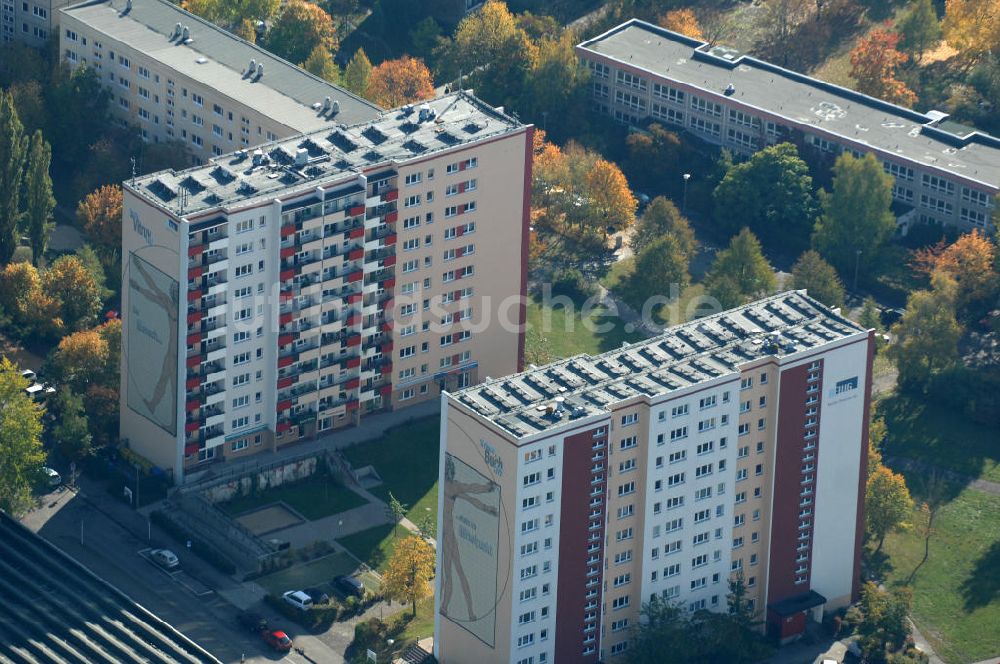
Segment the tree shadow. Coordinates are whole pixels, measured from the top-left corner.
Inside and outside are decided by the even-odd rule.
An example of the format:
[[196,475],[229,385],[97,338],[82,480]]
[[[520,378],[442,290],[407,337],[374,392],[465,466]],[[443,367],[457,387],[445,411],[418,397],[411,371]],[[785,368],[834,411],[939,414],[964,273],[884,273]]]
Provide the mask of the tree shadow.
[[864,553],[864,577],[870,579],[880,581],[887,580],[895,568],[888,553],[885,550],[879,551],[866,547]]
[[963,582],[961,586],[965,609],[970,612],[987,605],[1000,596],[1000,541],[996,541],[976,562],[973,571]]

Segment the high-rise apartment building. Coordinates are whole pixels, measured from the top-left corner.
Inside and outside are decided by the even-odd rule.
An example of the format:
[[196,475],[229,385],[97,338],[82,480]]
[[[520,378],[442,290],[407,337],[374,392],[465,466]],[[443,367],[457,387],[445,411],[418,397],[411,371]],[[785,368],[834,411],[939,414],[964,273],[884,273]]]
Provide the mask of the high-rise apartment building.
[[112,94],[111,113],[120,123],[137,126],[146,141],[182,141],[198,164],[214,156],[324,128],[333,122],[349,125],[374,120],[382,109],[188,12],[168,0],[91,0],[61,9],[59,24],[60,54],[72,66],[90,66]]
[[658,337],[595,356],[581,355],[442,396],[435,646],[438,661],[526,664],[573,664],[612,660],[628,650],[643,604],[656,595],[693,610],[725,611],[730,576],[741,572],[751,600],[770,631],[786,640],[803,631],[807,620],[849,603],[859,590],[873,335],[801,292],[789,292],[671,328]]
[[36,48],[43,48],[51,37],[55,37],[58,26],[59,9],[68,4],[71,0],[0,0],[0,43],[19,41]]
[[591,70],[593,108],[625,124],[638,125],[650,120],[691,132],[694,136],[746,156],[773,143],[791,142],[817,159],[829,161],[846,151],[858,156],[872,152],[894,178],[893,197],[900,223],[941,223],[963,230],[991,230],[993,209],[1000,186],[1000,139],[948,119],[948,115],[937,111],[922,113],[788,70],[728,48],[693,39],[638,20],[631,20],[577,46],[577,54]]
[[123,351],[121,397],[121,434],[138,453],[173,473],[176,482],[205,462],[270,450],[336,428],[356,424],[369,415],[438,396],[441,390],[463,388],[489,375],[505,375],[518,370],[525,289],[532,129],[460,91],[413,108],[386,112],[374,121],[354,125],[330,124],[319,131],[214,159],[202,167],[152,174],[124,183],[123,242]]

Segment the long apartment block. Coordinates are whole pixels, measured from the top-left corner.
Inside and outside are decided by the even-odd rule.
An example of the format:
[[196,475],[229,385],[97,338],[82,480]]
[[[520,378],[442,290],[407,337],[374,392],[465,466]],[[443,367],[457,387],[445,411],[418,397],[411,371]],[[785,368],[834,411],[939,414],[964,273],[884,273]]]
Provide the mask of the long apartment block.
[[72,67],[88,66],[94,69],[111,94],[111,113],[121,124],[138,126],[143,138],[151,142],[180,141],[188,147],[196,164],[240,149],[321,129],[333,122],[349,125],[375,120],[382,109],[186,11],[167,0],[90,0],[60,9],[59,38],[61,56]]
[[596,356],[581,355],[442,396],[435,646],[438,661],[526,664],[572,664],[615,660],[628,650],[643,604],[656,596],[694,610],[726,611],[730,577],[742,573],[749,597],[768,630],[783,640],[793,638],[812,620],[853,600],[859,589],[873,340],[869,332],[797,290],[667,329],[662,335]]
[[532,130],[462,91],[420,105],[386,112],[375,121],[352,125],[331,124],[319,131],[217,158],[200,167],[152,174],[124,183],[123,240],[123,353],[121,395],[121,434],[137,452],[174,473],[176,482],[208,462],[271,450],[341,427],[360,424],[369,415],[419,402],[472,384],[487,376],[517,372],[524,342],[518,327],[524,318]]
[[993,229],[992,212],[1000,186],[1000,139],[948,119],[948,115],[937,111],[922,113],[794,72],[725,47],[697,40],[633,19],[575,47],[592,74],[593,110],[613,117],[619,122],[635,126],[650,120],[681,128],[710,143],[723,146],[738,154],[749,155],[767,145],[787,141],[830,161],[844,151],[859,156],[872,152],[895,179],[892,198],[898,205],[900,222],[942,223],[964,231]]

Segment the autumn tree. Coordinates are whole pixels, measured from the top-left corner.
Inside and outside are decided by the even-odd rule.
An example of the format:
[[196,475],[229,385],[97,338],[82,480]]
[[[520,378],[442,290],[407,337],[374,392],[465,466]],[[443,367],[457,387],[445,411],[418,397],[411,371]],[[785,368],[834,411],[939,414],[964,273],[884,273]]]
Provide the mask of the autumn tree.
[[715,216],[725,232],[732,234],[744,225],[760,237],[766,246],[797,250],[806,247],[817,216],[817,204],[812,192],[812,179],[807,165],[799,156],[796,147],[790,143],[782,143],[761,149],[747,161],[734,165],[724,177],[713,193]]
[[882,246],[892,235],[896,227],[896,220],[891,210],[893,177],[885,172],[880,162],[870,153],[859,159],[846,152],[838,157],[833,168],[832,193],[820,191],[822,214],[816,223],[812,245],[842,274],[854,274],[855,270],[865,273],[877,260]]
[[914,0],[910,8],[897,23],[897,29],[900,35],[899,48],[910,57],[919,61],[922,57],[923,53],[937,45],[940,41],[942,36],[942,30],[935,10],[931,0]]
[[666,12],[659,20],[659,24],[666,29],[673,31],[698,40],[703,40],[705,39],[696,15],[692,9],[688,8],[683,8]]
[[[590,78],[588,68],[580,67],[575,51],[575,41],[573,33],[566,31],[557,37],[544,38],[538,43],[537,56],[534,60],[518,104],[519,112],[524,112],[550,129],[558,137],[566,137],[587,122],[586,112]],[[554,121],[549,125],[548,117]]]
[[42,292],[60,302],[60,316],[67,330],[73,331],[82,329],[92,324],[101,308],[100,291],[92,276],[76,256],[64,255],[57,259],[42,275]]
[[718,300],[723,308],[731,308],[772,292],[777,287],[774,272],[762,252],[759,240],[749,229],[744,227],[739,233],[732,238],[728,247],[718,252],[705,279],[707,291],[710,295]]
[[412,606],[412,615],[416,617],[416,603],[431,594],[430,582],[434,575],[436,561],[434,549],[420,536],[409,536],[397,543],[383,578],[383,589],[387,597],[403,602],[409,601]]
[[5,264],[10,262],[18,243],[17,227],[20,213],[20,203],[25,162],[28,150],[28,139],[14,104],[13,98],[5,89],[0,89],[0,264]]
[[910,631],[908,617],[912,602],[912,591],[908,588],[895,588],[891,590],[883,590],[875,582],[867,581],[861,589],[861,599],[858,607],[862,618],[857,630],[861,637],[859,643],[863,656],[863,661],[872,662],[886,661],[888,652],[894,652],[903,646]]
[[901,36],[886,29],[874,29],[868,36],[860,38],[855,49],[851,52],[850,59],[852,67],[850,75],[856,82],[859,91],[870,96],[906,106],[913,106],[917,100],[916,94],[902,81],[897,78],[898,68],[908,60],[908,56],[897,49]]
[[831,307],[841,307],[844,302],[844,288],[834,268],[822,258],[820,254],[813,250],[808,250],[799,257],[792,269],[792,281],[791,288],[798,289],[806,289],[810,296]]
[[659,238],[666,236],[671,236],[677,241],[678,247],[689,262],[695,256],[698,246],[697,240],[688,220],[683,216],[673,202],[662,196],[658,196],[647,205],[638,221],[631,239],[631,247],[634,253],[638,254]]
[[107,265],[114,265],[121,248],[121,234],[123,207],[123,195],[120,185],[105,185],[89,194],[78,204],[76,215],[87,236],[98,246],[99,254]]
[[590,167],[585,180],[585,187],[589,201],[588,210],[596,222],[621,228],[629,227],[634,221],[638,202],[633,194],[623,173],[617,165],[599,157]]
[[913,503],[903,476],[880,464],[868,478],[866,490],[865,515],[867,534],[877,542],[876,552],[881,551],[886,535],[903,525],[913,508]]
[[51,435],[64,457],[74,462],[79,461],[91,454],[92,450],[92,434],[90,433],[88,419],[85,413],[83,399],[69,388],[59,390],[51,405],[54,417]]
[[89,384],[103,383],[108,371],[110,349],[107,342],[97,330],[82,330],[63,337],[49,359],[49,372],[61,384],[65,384],[79,391],[85,390]]
[[648,125],[645,131],[630,132],[626,140],[628,155],[629,170],[637,186],[661,189],[665,183],[680,182],[683,168],[684,145],[677,133],[666,128],[662,125],[654,122]]
[[963,319],[969,318],[968,314],[979,314],[984,306],[989,306],[993,304],[1000,288],[1000,274],[993,270],[996,257],[996,246],[983,234],[978,229],[966,234],[934,256],[931,272],[941,271],[953,278],[958,286],[956,304],[957,310]]
[[359,48],[355,53],[348,63],[344,71],[343,82],[346,88],[352,92],[359,95],[363,95],[367,89],[369,78],[373,68],[371,63],[363,49]]
[[244,21],[249,22],[253,25],[255,21],[268,21],[276,15],[281,5],[280,0],[184,0],[183,5],[184,9],[218,25],[231,30],[242,25]]
[[995,49],[1000,41],[1000,0],[946,0],[944,19],[942,23],[943,32],[949,44],[964,56],[974,59]]
[[51,148],[44,139],[40,130],[36,130],[30,141],[26,171],[24,196],[25,200],[24,224],[26,228],[32,251],[32,263],[37,266],[45,252],[54,226],[53,213],[55,202],[52,192],[52,182],[49,172],[51,160]]
[[46,456],[40,438],[42,432],[41,409],[24,391],[28,386],[28,381],[20,376],[20,370],[5,357],[0,359],[0,401],[4,406],[0,411],[0,458],[4,459],[0,466],[0,509],[12,515],[19,515],[31,505],[31,487],[38,477]]
[[312,74],[327,81],[335,84],[339,82],[340,72],[330,52],[321,46],[317,45],[312,51],[307,59],[300,66],[307,71]]
[[233,28],[233,34],[252,44],[256,43],[257,37],[257,31],[255,21],[245,18],[240,20],[239,24]]
[[280,57],[292,63],[304,62],[316,47],[320,47],[329,51],[335,51],[338,45],[336,28],[330,15],[318,6],[304,0],[289,0],[266,35],[265,46]]
[[32,264],[24,262],[7,264],[0,274],[0,303],[14,326],[14,335],[24,339],[33,334],[48,340],[62,334],[63,328],[60,308],[61,302],[42,290],[42,276]]
[[393,60],[386,60],[372,70],[367,84],[366,97],[373,102],[385,108],[394,108],[409,103],[419,102],[434,97],[435,91],[430,72],[421,60],[408,56]]
[[908,298],[906,310],[899,322],[893,326],[892,332],[897,340],[889,349],[899,371],[899,386],[910,389],[925,390],[934,376],[955,366],[959,359],[958,344],[961,334],[961,327],[956,319],[957,284],[951,277],[941,271],[932,276],[932,289],[913,292]]

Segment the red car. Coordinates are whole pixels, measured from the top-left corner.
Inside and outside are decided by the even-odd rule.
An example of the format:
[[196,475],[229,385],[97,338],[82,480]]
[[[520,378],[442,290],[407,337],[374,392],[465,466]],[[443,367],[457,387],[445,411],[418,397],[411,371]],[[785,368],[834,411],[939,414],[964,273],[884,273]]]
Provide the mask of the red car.
[[286,652],[291,650],[292,646],[292,641],[285,632],[278,630],[266,630],[261,633],[263,639],[273,650]]

